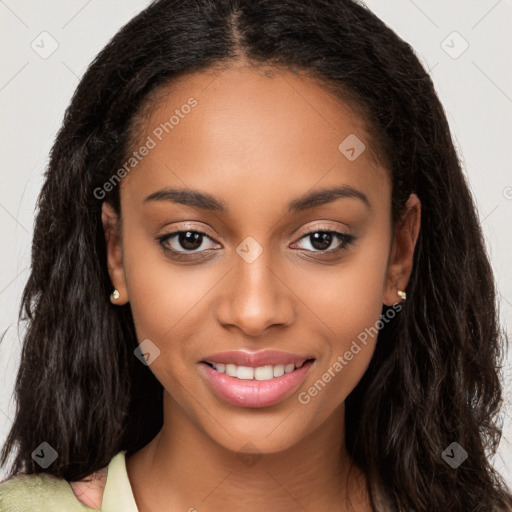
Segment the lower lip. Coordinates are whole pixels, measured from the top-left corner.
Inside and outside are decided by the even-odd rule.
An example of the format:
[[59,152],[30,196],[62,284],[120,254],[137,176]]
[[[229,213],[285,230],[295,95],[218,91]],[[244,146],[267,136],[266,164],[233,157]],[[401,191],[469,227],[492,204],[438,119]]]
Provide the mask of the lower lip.
[[304,363],[301,367],[279,377],[275,377],[269,380],[262,381],[254,380],[244,380],[229,376],[214,369],[205,363],[200,363],[201,370],[216,393],[222,398],[229,403],[237,406],[257,408],[266,407],[276,404],[290,396],[300,385],[304,380],[313,362],[312,360]]

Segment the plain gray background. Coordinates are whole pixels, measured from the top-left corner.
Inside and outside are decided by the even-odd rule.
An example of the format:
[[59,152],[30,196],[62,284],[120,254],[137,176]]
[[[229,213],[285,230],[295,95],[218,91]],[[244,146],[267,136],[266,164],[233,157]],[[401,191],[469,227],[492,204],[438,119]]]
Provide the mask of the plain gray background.
[[[0,0],[0,40],[1,64],[0,87],[1,136],[0,155],[0,221],[2,249],[0,253],[0,332],[7,331],[0,350],[0,446],[5,442],[15,409],[12,394],[20,353],[20,338],[16,322],[22,290],[28,276],[34,210],[49,152],[67,106],[79,79],[90,62],[122,25],[149,4],[149,0],[23,0]],[[512,4],[511,0],[367,0],[366,5],[415,48],[420,59],[430,71],[440,98],[445,107],[455,141],[477,203],[483,230],[499,288],[502,326],[510,334],[512,325],[512,274],[510,264],[512,248],[512,174],[510,164],[512,137],[512,47],[510,39]],[[506,402],[504,434],[495,463],[507,481],[512,482],[512,357],[510,353],[504,372]]]

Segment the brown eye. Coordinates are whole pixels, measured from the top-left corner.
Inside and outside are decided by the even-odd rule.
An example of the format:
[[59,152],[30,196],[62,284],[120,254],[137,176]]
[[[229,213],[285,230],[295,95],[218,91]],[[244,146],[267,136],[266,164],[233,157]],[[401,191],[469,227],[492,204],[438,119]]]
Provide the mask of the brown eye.
[[190,231],[187,231],[178,233],[177,238],[178,243],[184,248],[189,250],[193,250],[197,249],[201,246],[203,239],[203,234],[198,232]]
[[170,233],[157,238],[158,242],[163,249],[179,258],[185,259],[189,256],[199,255],[212,249],[213,247],[207,245],[205,246],[206,241],[214,241],[205,232],[194,230],[181,230]]
[[[318,230],[307,233],[299,240],[304,240],[308,241],[312,249],[301,247],[300,248],[311,252],[332,253],[342,251],[351,243],[356,239],[353,235],[331,230]],[[337,247],[329,249],[337,240],[338,242]]]
[[312,234],[308,235],[310,239],[312,246],[316,249],[321,250],[325,250],[329,248],[334,238],[331,232],[317,232]]

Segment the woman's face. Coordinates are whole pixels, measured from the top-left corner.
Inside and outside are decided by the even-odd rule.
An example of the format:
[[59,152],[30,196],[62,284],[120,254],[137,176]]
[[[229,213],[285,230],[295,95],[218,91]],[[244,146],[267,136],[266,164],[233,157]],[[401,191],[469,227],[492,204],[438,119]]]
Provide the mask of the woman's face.
[[[151,370],[166,389],[166,411],[171,421],[185,420],[226,448],[237,450],[250,441],[262,453],[290,448],[329,419],[342,417],[344,400],[360,380],[373,354],[383,302],[391,306],[399,300],[395,290],[406,288],[419,221],[419,210],[396,237],[391,228],[391,185],[388,171],[378,164],[363,121],[351,109],[312,81],[285,71],[269,76],[261,70],[234,67],[216,74],[208,72],[188,76],[173,84],[147,120],[121,186],[122,237],[107,229],[109,266],[113,285],[121,292],[116,304],[130,302],[139,342]],[[114,212],[104,204],[104,225],[116,221]],[[332,188],[337,192],[316,195]]]

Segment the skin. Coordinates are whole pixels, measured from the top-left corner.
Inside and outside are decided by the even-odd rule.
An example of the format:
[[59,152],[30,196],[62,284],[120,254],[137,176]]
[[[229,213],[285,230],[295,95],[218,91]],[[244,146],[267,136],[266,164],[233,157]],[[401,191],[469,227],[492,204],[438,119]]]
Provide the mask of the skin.
[[[413,253],[420,226],[420,202],[414,194],[408,200],[406,213],[393,231],[391,223],[391,185],[389,171],[379,163],[363,120],[352,109],[305,75],[269,67],[254,69],[241,64],[225,70],[204,72],[183,77],[166,89],[141,130],[140,144],[192,96],[199,102],[120,183],[122,223],[112,208],[104,202],[103,215],[110,277],[120,296],[114,304],[131,304],[139,342],[148,338],[161,350],[149,367],[164,387],[164,426],[154,440],[127,459],[127,471],[140,512],[261,510],[372,511],[365,475],[352,463],[345,446],[345,399],[364,374],[375,348],[376,337],[369,337],[367,344],[307,405],[298,402],[298,392],[307,391],[350,346],[360,333],[378,321],[383,304],[392,305],[401,300],[396,289],[404,290],[411,274]],[[198,361],[215,352],[240,349],[254,351],[268,348],[301,354],[313,354],[316,359],[300,389],[278,404],[258,409],[231,405],[219,398],[199,372]],[[207,211],[165,200],[143,201],[151,193],[168,188],[194,189],[217,196],[228,206],[228,213]],[[358,198],[341,198],[303,211],[288,213],[288,203],[310,191],[347,184],[367,195],[371,208]],[[176,260],[157,243],[155,238],[176,230],[203,230],[209,235],[195,245],[196,260],[189,264]],[[354,243],[345,245],[334,236],[325,250],[305,234],[332,230],[355,235]],[[350,134],[356,134],[367,149],[352,162],[337,147]],[[248,237],[253,237],[264,251],[250,264],[235,249]],[[239,454],[249,442],[257,456],[250,465]],[[183,253],[188,252],[175,236],[166,246]]]

